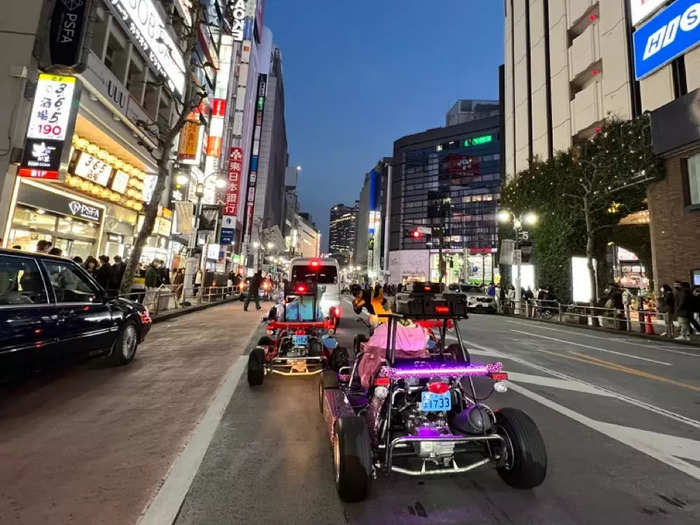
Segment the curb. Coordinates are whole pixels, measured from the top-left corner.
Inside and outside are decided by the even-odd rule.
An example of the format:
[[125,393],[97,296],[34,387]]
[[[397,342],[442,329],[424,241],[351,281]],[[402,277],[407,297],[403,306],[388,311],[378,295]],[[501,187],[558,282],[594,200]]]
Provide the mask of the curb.
[[571,328],[606,333],[630,336],[659,343],[670,343],[679,345],[692,346],[700,349],[700,341],[678,341],[672,338],[663,337],[658,335],[649,335],[633,331],[617,330],[609,328],[560,322],[556,321],[520,316],[505,314],[495,314],[503,317],[551,325],[568,327]]
[[238,301],[238,298],[229,298],[221,301],[188,307],[159,315],[151,320],[153,324],[155,324],[189,314],[197,312],[213,307],[233,302]]

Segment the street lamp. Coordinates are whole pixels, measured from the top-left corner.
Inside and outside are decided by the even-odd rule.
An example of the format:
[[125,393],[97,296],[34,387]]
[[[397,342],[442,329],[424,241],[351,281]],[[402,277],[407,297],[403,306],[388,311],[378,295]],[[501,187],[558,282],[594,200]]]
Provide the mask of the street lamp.
[[[538,217],[533,211],[526,212],[517,216],[508,210],[502,209],[497,214],[498,221],[504,224],[512,223],[515,234],[515,250],[520,252],[520,242],[523,225],[534,226],[538,221]],[[520,305],[522,297],[521,290],[521,269],[522,255],[520,253],[517,259],[517,267],[515,279],[515,307],[514,314],[520,315]]]

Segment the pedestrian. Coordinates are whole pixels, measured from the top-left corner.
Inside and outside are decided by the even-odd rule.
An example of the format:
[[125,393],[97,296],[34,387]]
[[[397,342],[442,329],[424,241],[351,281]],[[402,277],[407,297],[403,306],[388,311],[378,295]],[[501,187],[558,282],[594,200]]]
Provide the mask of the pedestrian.
[[158,260],[158,272],[159,276],[160,284],[169,285],[171,284],[171,282],[168,268],[166,266],[164,260]]
[[656,297],[657,305],[657,311],[662,314],[664,314],[664,318],[666,322],[666,330],[660,335],[662,336],[673,335],[674,309],[675,301],[673,292],[671,288],[668,284],[663,284],[661,288],[661,293]]
[[695,330],[696,334],[700,334],[700,286],[694,286],[692,293],[692,313],[690,317],[690,321],[691,327]]
[[121,283],[125,270],[126,264],[119,255],[114,255],[114,263],[112,266],[112,275],[111,283],[110,287],[115,290],[119,290]]
[[112,275],[111,265],[109,263],[109,257],[106,255],[99,256],[100,265],[95,273],[95,277],[98,283],[105,289],[109,289],[111,283]]
[[76,256],[71,260],[77,264],[82,266],[83,264],[83,260],[81,257],[77,256]]
[[57,256],[61,257],[63,253],[63,252],[60,248],[54,247],[52,247],[48,252],[49,255]]
[[178,268],[175,272],[173,283],[175,287],[176,296],[179,302],[181,297],[184,285],[184,269]]
[[155,258],[148,267],[145,274],[145,282],[146,288],[158,288],[161,283],[161,279],[160,272],[158,267],[159,261]]
[[259,301],[259,289],[261,285],[263,279],[262,274],[262,270],[258,270],[253,276],[250,282],[246,299],[244,303],[244,311],[247,311],[250,301],[254,299],[256,306],[256,311],[261,309]]
[[510,285],[507,292],[507,299],[509,308],[511,313],[514,312],[515,300],[515,289],[513,285]]
[[203,274],[201,270],[201,269],[198,268],[196,273],[195,274],[193,283],[194,285],[194,296],[197,297],[200,289],[202,285],[203,278]]
[[37,242],[36,252],[39,253],[43,253],[48,254],[52,246],[52,242],[47,240],[42,239]]
[[94,278],[97,271],[97,269],[99,265],[98,261],[92,256],[88,256],[85,261],[84,266],[84,267]]
[[675,340],[690,341],[690,318],[693,312],[693,296],[688,282],[674,282],[674,312],[677,317],[680,334]]

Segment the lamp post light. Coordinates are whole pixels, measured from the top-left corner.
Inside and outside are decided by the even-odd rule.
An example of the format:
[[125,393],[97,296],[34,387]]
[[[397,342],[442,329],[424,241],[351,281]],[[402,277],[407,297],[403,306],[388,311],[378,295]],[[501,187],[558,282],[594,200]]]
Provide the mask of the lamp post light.
[[[519,252],[523,225],[530,226],[536,225],[538,221],[538,216],[533,212],[526,212],[517,216],[508,210],[503,209],[498,212],[497,217],[498,221],[504,224],[512,223],[515,234],[515,250]],[[515,278],[515,305],[514,314],[520,315],[520,307],[522,298],[521,287],[521,268],[522,256],[520,253],[517,262],[517,266]]]

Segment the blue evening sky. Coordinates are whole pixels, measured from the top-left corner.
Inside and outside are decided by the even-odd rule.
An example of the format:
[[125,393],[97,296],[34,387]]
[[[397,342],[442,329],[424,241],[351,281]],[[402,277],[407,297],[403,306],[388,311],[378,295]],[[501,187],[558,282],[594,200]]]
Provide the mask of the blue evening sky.
[[282,49],[290,164],[303,166],[298,190],[303,211],[309,211],[323,234],[322,250],[327,251],[329,208],[336,203],[352,204],[358,197],[365,175],[383,156],[391,156],[394,141],[403,136],[444,125],[445,113],[458,98],[498,98],[498,67],[503,61],[503,0],[266,0],[265,23],[272,30],[275,43]]

